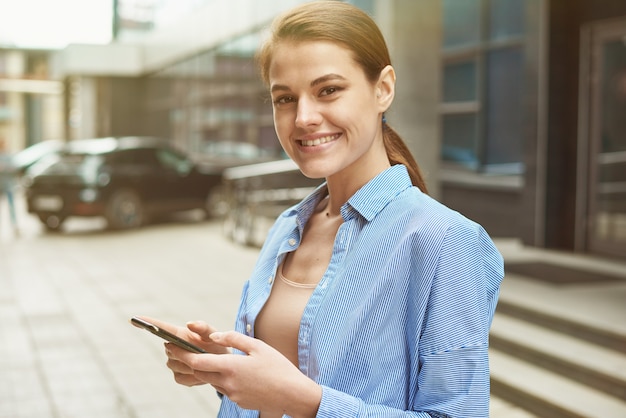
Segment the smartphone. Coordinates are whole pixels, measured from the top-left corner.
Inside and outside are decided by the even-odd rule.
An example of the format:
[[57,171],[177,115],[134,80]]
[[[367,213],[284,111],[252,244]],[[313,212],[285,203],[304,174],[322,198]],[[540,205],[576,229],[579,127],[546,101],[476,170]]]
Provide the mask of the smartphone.
[[191,352],[198,353],[208,353],[203,348],[198,347],[183,339],[149,322],[137,317],[132,317],[130,321],[134,325],[140,328],[142,328],[176,345]]

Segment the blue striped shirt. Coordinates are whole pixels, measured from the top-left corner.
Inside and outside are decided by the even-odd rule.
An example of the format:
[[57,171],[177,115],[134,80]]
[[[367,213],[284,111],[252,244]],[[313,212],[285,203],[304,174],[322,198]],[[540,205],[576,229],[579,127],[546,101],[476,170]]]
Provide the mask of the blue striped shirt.
[[[488,417],[489,403],[488,335],[503,275],[502,257],[482,227],[436,201],[412,186],[405,166],[395,165],[377,176],[355,193],[340,210],[344,220],[337,233],[329,266],[305,307],[298,335],[299,366],[301,371],[322,386],[323,394],[317,417]],[[327,190],[324,184],[308,197],[279,216],[267,237],[250,280],[245,284],[235,329],[253,337],[255,320],[270,295],[274,276],[285,254],[297,249],[307,220]],[[259,413],[241,409],[224,396],[219,417],[256,417]]]

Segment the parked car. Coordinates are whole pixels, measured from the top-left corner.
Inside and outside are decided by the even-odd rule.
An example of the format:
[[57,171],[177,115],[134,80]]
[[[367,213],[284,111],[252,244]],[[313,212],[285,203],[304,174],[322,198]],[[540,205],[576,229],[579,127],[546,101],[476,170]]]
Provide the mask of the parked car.
[[116,229],[136,228],[157,217],[175,212],[198,209],[211,213],[212,192],[221,184],[221,173],[195,162],[186,154],[173,148],[166,140],[144,137],[119,137],[78,140],[68,142],[61,151],[40,170],[25,179],[26,193],[28,211],[38,217],[48,230],[54,231],[59,229],[67,218],[73,216],[86,217],[99,216],[105,218],[109,228]]

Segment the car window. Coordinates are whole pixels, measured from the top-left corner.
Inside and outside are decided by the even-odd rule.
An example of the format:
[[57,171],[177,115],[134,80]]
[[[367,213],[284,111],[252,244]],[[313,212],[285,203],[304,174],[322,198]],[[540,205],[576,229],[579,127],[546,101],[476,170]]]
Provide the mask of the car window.
[[119,165],[149,165],[153,166],[159,164],[156,158],[154,149],[126,149],[124,150],[120,150],[114,153],[109,156],[109,161],[114,164]]
[[193,163],[185,157],[181,155],[170,150],[164,149],[160,149],[156,151],[156,156],[159,162],[164,166],[174,170],[180,174],[184,175],[189,173],[192,167]]
[[103,157],[98,155],[79,153],[66,153],[58,156],[43,172],[47,174],[76,175],[82,176],[88,181],[92,181],[96,179],[98,168],[102,163]]
[[80,171],[86,167],[90,167],[97,164],[102,161],[102,157],[97,155],[78,153],[64,153],[59,156],[54,163],[51,164],[48,170],[52,172],[63,172]]

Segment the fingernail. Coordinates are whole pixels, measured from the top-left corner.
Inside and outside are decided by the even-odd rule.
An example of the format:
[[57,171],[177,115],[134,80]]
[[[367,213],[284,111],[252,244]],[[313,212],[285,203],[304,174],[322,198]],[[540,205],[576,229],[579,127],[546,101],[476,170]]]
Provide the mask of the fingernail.
[[210,334],[210,338],[215,341],[216,341],[222,338],[223,337],[223,333],[221,332],[214,332]]

